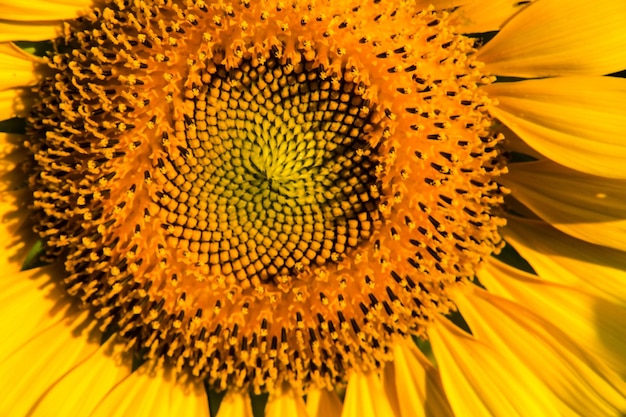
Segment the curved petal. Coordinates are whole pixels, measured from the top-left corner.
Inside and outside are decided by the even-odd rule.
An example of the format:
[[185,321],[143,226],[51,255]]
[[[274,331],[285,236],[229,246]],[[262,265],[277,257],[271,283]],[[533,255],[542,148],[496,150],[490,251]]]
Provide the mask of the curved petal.
[[68,306],[68,302],[65,292],[57,286],[51,284],[51,280],[59,271],[54,265],[25,271],[4,272],[0,284],[0,334],[4,335],[0,345],[0,362],[13,354],[39,334],[58,324],[64,319]]
[[100,347],[96,352],[55,382],[36,404],[29,417],[48,417],[52,415],[65,416],[89,416],[96,406],[108,393],[112,389],[131,373],[130,360],[122,361],[119,354],[111,342],[112,338],[108,343]]
[[184,382],[177,380],[172,369],[167,368],[163,365],[150,361],[145,363],[118,384],[102,398],[89,417],[177,417],[182,416],[209,417],[208,399],[202,382]]
[[12,88],[0,91],[0,120],[9,119],[15,117],[22,117],[26,116],[30,108],[30,100],[28,100],[28,90],[23,88]]
[[18,2],[9,0],[0,0],[0,8],[3,12],[3,19],[29,22],[47,20],[52,20],[73,19],[80,15],[81,12],[94,5],[92,0],[36,0],[22,1]]
[[265,417],[281,417],[285,416],[302,417],[308,417],[304,400],[294,390],[289,387],[284,387],[271,394],[265,409]]
[[24,171],[22,166],[28,159],[28,154],[23,145],[25,138],[23,135],[0,132],[0,193],[9,190],[15,190],[19,188],[23,188],[27,182],[27,175]]
[[[56,266],[11,273],[4,272],[0,285],[0,331],[3,336],[0,345],[0,390],[0,416],[24,416],[41,401],[42,396],[69,372],[71,372],[93,356],[99,347],[101,334],[88,326],[87,313],[77,314],[63,290],[51,282],[60,272]],[[47,415],[56,414],[56,409],[48,410]]]
[[372,417],[385,416],[394,417],[396,414],[393,409],[387,398],[380,380],[375,373],[362,374],[358,372],[354,372],[349,379],[344,402],[342,417]]
[[60,35],[62,31],[62,22],[52,20],[36,22],[17,22],[0,19],[0,42],[19,41],[41,41],[54,39]]
[[458,7],[470,2],[474,0],[418,0],[417,7],[427,7],[432,4],[436,10],[450,9]]
[[383,384],[387,392],[387,396],[398,411],[399,417],[427,417],[431,416],[446,417],[454,417],[442,386],[439,372],[419,350],[411,340],[397,341],[394,347],[394,360],[385,367],[383,377]]
[[28,207],[30,200],[30,192],[26,189],[14,191],[0,191],[0,267],[4,274],[9,274],[20,270],[25,260],[29,250],[31,249],[37,238],[31,229],[31,225],[28,221],[29,214]]
[[342,410],[342,404],[336,392],[323,389],[312,389],[307,392],[306,408],[309,417],[340,417]]
[[25,415],[29,409],[38,402],[40,397],[62,376],[89,357],[98,348],[98,344],[93,342],[89,343],[85,334],[75,336],[64,322],[60,322],[36,336],[0,364],[0,372],[3,376],[0,386],[2,390],[2,396],[0,400],[0,411],[2,415],[20,416]]
[[4,90],[10,88],[32,85],[36,82],[37,78],[34,72],[35,64],[37,61],[36,57],[30,55],[11,43],[0,43],[0,90]]
[[571,336],[582,349],[624,377],[626,376],[626,318],[626,308],[578,290],[552,283],[511,267],[492,258],[477,275],[482,284],[492,293],[526,307],[547,322]]
[[517,218],[512,218],[507,222],[507,226],[502,231],[503,237],[527,260],[532,267],[542,278],[551,282],[582,290],[618,304],[626,306],[626,253],[621,251],[587,243],[571,237],[542,222]]
[[444,318],[438,318],[428,330],[429,337],[440,371],[443,385],[454,414],[460,416],[487,416],[502,417],[553,416],[560,415],[559,406],[550,392],[542,389],[539,380],[527,369],[511,361],[494,347],[473,337],[461,330]]
[[29,215],[28,206],[31,200],[31,195],[28,189],[22,187],[27,181],[26,175],[20,169],[25,157],[25,152],[21,144],[23,138],[19,135],[0,133],[0,236],[1,240],[0,247],[0,269],[6,274],[18,271],[22,266],[28,252],[37,239],[28,221]]
[[496,37],[479,50],[477,58],[486,64],[486,70],[492,74],[522,77],[541,77],[565,75],[601,75],[623,70],[626,66],[626,30],[626,3],[621,1],[607,0],[597,0],[593,2],[562,0],[536,1],[508,22]]
[[229,390],[223,398],[216,417],[253,417],[252,408],[249,395],[248,394],[232,390]]
[[467,0],[455,13],[461,22],[459,29],[466,33],[479,33],[498,30],[510,19],[530,4],[532,2],[521,2],[518,0]]
[[489,111],[538,152],[559,163],[573,169],[605,177],[626,179],[626,169],[623,162],[626,157],[626,144],[623,139],[626,134],[626,114],[623,110],[623,104],[626,100],[626,79],[611,77],[565,77],[507,83],[497,83],[483,87],[489,96],[497,100],[498,104]]
[[573,414],[588,416],[596,415],[601,416],[617,415],[626,410],[626,383],[596,360],[588,357],[564,331],[568,331],[546,322],[539,312],[532,312],[526,308],[475,287],[472,292],[455,296],[455,301],[477,339],[486,341],[504,355],[509,357],[510,363],[518,367],[524,367],[540,379],[544,389],[556,395]]
[[545,221],[565,233],[588,242],[626,251],[626,181],[610,179],[592,176],[568,169],[548,161],[531,162],[509,165],[509,175],[504,176],[500,181],[511,190],[513,196],[524,204]]
[[514,152],[528,156],[535,160],[542,160],[546,158],[538,152],[524,141],[504,123],[497,121],[493,126],[492,131],[493,129],[494,134],[501,134],[505,137],[504,145],[506,152]]

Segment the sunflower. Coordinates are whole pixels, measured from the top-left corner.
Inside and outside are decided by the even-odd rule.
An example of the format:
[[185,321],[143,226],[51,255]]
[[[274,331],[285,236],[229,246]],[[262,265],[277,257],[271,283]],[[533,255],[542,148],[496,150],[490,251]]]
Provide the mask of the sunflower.
[[626,414],[626,167],[626,80],[612,75],[626,68],[626,3],[620,0],[497,0],[367,1],[35,0],[25,3],[0,1],[0,120],[0,195],[2,280],[0,286],[0,411],[7,416],[398,416],[617,416]]

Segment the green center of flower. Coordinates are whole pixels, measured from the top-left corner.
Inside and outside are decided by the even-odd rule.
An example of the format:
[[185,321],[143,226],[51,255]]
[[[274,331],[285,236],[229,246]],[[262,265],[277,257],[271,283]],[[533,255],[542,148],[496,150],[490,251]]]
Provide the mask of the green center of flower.
[[101,327],[141,359],[162,358],[181,373],[204,379],[217,390],[235,386],[266,392],[288,381],[295,386],[330,386],[345,381],[351,370],[372,371],[388,360],[395,337],[423,336],[433,316],[454,309],[447,292],[461,282],[473,279],[476,266],[497,247],[499,219],[491,214],[502,198],[494,179],[502,171],[497,142],[488,132],[491,122],[483,107],[488,100],[477,87],[488,82],[473,59],[473,41],[453,33],[447,14],[416,10],[411,3],[353,2],[252,2],[208,4],[201,1],[113,1],[69,25],[48,63],[29,122],[35,167],[30,179],[37,230],[45,241],[49,261],[61,260],[66,268],[65,286],[84,308],[92,310]]

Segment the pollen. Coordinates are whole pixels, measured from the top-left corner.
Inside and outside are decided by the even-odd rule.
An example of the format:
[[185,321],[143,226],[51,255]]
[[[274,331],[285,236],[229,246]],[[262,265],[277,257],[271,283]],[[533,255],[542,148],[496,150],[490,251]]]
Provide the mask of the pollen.
[[300,388],[342,385],[352,370],[373,371],[390,359],[395,337],[422,336],[434,316],[455,310],[448,294],[453,288],[472,280],[478,264],[500,246],[498,209],[503,196],[494,179],[506,170],[485,107],[489,99],[476,88],[491,81],[474,59],[474,41],[456,34],[448,13],[417,9],[411,2],[346,1],[233,2],[118,0],[107,2],[66,26],[44,68],[29,123],[29,148],[35,168],[29,182],[34,196],[33,213],[49,261],[64,263],[66,289],[83,308],[91,310],[101,330],[113,334],[139,359],[160,358],[188,377],[202,379],[219,391],[234,386],[258,392],[273,391],[286,382]]

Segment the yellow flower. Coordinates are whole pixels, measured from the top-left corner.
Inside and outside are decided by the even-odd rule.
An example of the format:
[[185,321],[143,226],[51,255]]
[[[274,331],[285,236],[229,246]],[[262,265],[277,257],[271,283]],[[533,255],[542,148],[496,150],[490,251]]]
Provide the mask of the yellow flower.
[[[0,413],[7,416],[209,416],[253,416],[250,396],[267,395],[266,416],[619,416],[626,413],[626,152],[626,80],[606,75],[626,69],[626,4],[621,0],[494,0],[332,1],[72,0],[34,0],[21,4],[0,0],[0,121],[0,197],[0,263],[4,276],[0,286]],[[11,42],[53,40],[45,58],[28,53]]]

